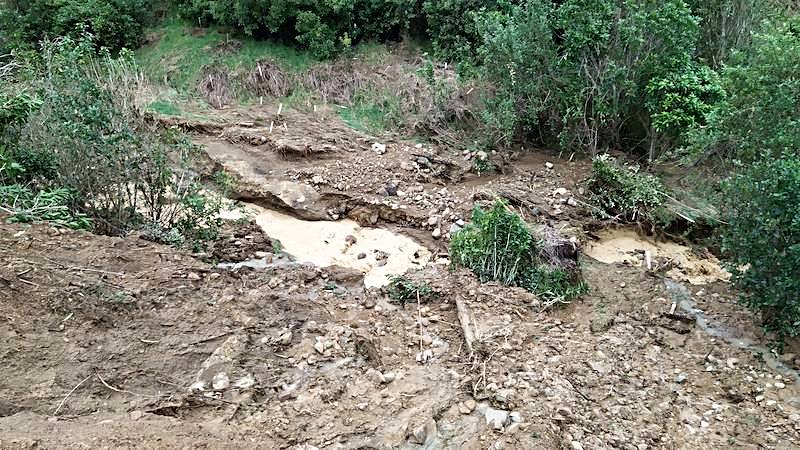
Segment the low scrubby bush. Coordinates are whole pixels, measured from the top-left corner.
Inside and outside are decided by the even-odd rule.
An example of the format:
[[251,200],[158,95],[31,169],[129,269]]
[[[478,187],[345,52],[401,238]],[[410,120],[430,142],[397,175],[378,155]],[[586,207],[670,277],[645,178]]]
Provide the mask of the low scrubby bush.
[[743,300],[748,307],[761,314],[766,330],[775,334],[779,340],[800,335],[800,219],[800,159],[797,155],[773,160],[769,159],[755,163],[735,174],[725,183],[723,215],[726,224],[723,228],[723,253],[728,259],[735,283],[743,292]]
[[16,125],[16,138],[3,153],[3,165],[15,170],[14,177],[3,177],[3,183],[24,181],[29,187],[21,188],[21,198],[32,199],[20,205],[11,203],[8,196],[1,199],[4,207],[14,211],[14,216],[34,220],[66,222],[43,214],[25,213],[46,199],[57,199],[58,208],[48,208],[77,217],[91,219],[92,229],[97,233],[120,235],[146,227],[169,243],[184,242],[198,249],[205,241],[215,239],[222,224],[217,216],[222,203],[202,194],[196,177],[185,165],[195,148],[174,130],[162,131],[145,121],[139,99],[144,80],[127,52],[113,58],[109,53],[95,55],[93,41],[64,38],[54,42],[44,42],[42,76],[34,87],[41,104]]
[[525,222],[517,215],[509,210],[507,204],[499,200],[488,211],[476,206],[473,213],[472,222],[453,235],[450,247],[450,258],[454,267],[465,267],[473,271],[482,282],[494,280],[513,286],[519,286],[539,295],[549,302],[567,300],[585,292],[586,286],[575,273],[568,273],[565,269],[550,266],[541,255],[542,244],[532,233]]

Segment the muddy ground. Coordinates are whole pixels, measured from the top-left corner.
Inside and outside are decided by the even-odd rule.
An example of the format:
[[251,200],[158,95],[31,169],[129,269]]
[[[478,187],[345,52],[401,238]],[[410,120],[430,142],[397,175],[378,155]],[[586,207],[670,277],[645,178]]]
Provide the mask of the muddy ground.
[[[513,161],[496,161],[504,172],[482,177],[469,173],[475,154],[452,154],[432,146],[363,136],[329,116],[301,117],[264,108],[222,113],[214,123],[179,123],[204,145],[208,172],[223,168],[236,178],[233,198],[298,219],[297,232],[308,238],[279,249],[271,241],[268,221],[229,230],[223,242],[204,255],[194,255],[133,237],[113,238],[46,227],[0,224],[0,448],[553,449],[637,449],[799,448],[800,409],[793,354],[774,359],[736,341],[763,342],[752,316],[738,304],[712,256],[630,235],[628,230],[583,231],[590,218],[581,200],[579,184],[590,164],[535,150]],[[535,296],[515,288],[479,283],[472,274],[448,269],[447,236],[468,221],[472,206],[503,196],[531,222],[554,228],[595,253],[580,260],[590,293],[568,305],[545,308]],[[392,260],[413,256],[381,250],[392,238],[371,240],[367,249],[335,233],[313,232],[301,222],[345,219],[410,240],[426,252],[416,268]],[[409,278],[427,281],[438,295],[424,304],[396,304],[379,288],[366,289],[364,275],[386,266],[410,269]],[[289,255],[320,247],[339,249],[338,266],[311,265]],[[464,301],[476,325],[473,352],[467,349],[455,301]],[[214,263],[259,260],[258,269]],[[614,238],[634,246],[614,256]],[[698,311],[682,309],[688,302],[702,311],[703,327],[697,324]]]

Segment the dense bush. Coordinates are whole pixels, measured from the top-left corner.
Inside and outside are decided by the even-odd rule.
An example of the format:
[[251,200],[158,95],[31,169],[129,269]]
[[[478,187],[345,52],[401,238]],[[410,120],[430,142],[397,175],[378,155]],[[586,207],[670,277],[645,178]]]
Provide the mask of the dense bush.
[[727,100],[720,103],[711,114],[708,125],[697,129],[692,135],[688,156],[694,160],[701,160],[713,155],[719,155],[726,159],[734,158],[746,162],[753,161],[763,157],[778,157],[783,154],[797,155],[800,148],[800,79],[797,75],[800,71],[800,21],[796,18],[788,23],[771,25],[772,32],[755,36],[752,50],[733,55],[731,64],[722,70],[723,85],[727,93]]
[[529,0],[523,4],[512,8],[508,14],[496,11],[482,14],[479,19],[484,39],[479,52],[484,74],[498,89],[491,103],[491,122],[507,143],[512,129],[517,137],[531,138],[557,137],[563,147],[584,150],[594,154],[606,147],[648,147],[654,154],[660,140],[674,139],[682,133],[681,125],[701,121],[709,105],[717,100],[720,91],[712,71],[692,60],[698,35],[697,19],[682,0],[655,2],[644,0],[566,0],[558,3],[547,0]]
[[473,212],[472,222],[453,236],[450,246],[450,256],[452,264],[456,267],[466,267],[473,271],[482,282],[496,280],[508,285],[519,286],[539,295],[549,302],[567,300],[586,291],[586,286],[563,268],[550,267],[541,256],[541,242],[533,236],[527,225],[519,216],[510,211],[504,202],[498,201],[487,212],[477,206]]
[[724,214],[727,224],[723,233],[723,250],[729,260],[736,284],[743,290],[745,303],[755,311],[761,312],[766,329],[777,334],[779,339],[800,335],[800,228],[800,158],[794,156],[758,162],[736,174],[725,185],[725,201]]
[[327,58],[359,41],[366,39],[397,39],[408,28],[409,22],[416,13],[416,3],[400,0],[180,0],[180,9],[184,16],[203,23],[212,23],[233,27],[251,35],[269,35],[277,37],[289,36],[319,58]]
[[116,51],[122,48],[137,48],[143,37],[143,26],[147,20],[152,6],[150,0],[11,0],[6,7],[0,5],[0,49],[8,49],[24,45],[36,44],[45,37],[71,36],[77,38],[85,32],[91,33],[95,37],[97,45]]

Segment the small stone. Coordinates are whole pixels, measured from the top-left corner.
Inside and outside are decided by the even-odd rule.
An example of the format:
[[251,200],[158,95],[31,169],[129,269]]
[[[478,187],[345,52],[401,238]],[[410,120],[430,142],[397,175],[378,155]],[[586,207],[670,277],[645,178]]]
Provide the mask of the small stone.
[[192,392],[201,392],[205,390],[205,382],[201,381],[198,381],[189,386],[189,391]]
[[198,274],[194,272],[190,272],[187,276],[187,279],[196,281],[201,279],[201,278]]
[[567,204],[570,206],[574,207],[578,206],[578,204],[575,198],[571,197],[567,200]]
[[441,229],[437,227],[432,233],[432,237],[435,239],[439,239],[440,238],[442,234]]
[[487,425],[491,426],[495,430],[502,431],[509,421],[509,412],[504,410],[500,410],[488,407],[485,412],[485,418]]
[[554,168],[554,164],[553,164],[550,162],[546,162],[545,165],[546,169],[551,170]]
[[516,412],[511,412],[509,416],[512,422],[515,423],[521,423],[523,420],[521,413],[514,411]]
[[429,218],[428,223],[429,226],[434,226],[438,225],[440,220],[439,216],[433,216]]
[[582,444],[578,441],[572,441],[571,444],[573,450],[584,450],[584,448]]
[[496,392],[494,397],[497,402],[501,404],[505,404],[510,400],[513,395],[513,390],[507,389],[501,389]]
[[412,432],[411,441],[416,444],[423,445],[433,440],[438,432],[436,423],[433,418],[430,418]]
[[677,382],[675,383],[681,384],[685,382],[688,378],[688,376],[686,373],[682,372],[678,374],[675,381]]
[[255,385],[255,380],[252,375],[248,374],[237,381],[234,385],[235,388],[243,390],[248,389]]
[[287,345],[291,342],[293,335],[291,331],[288,331],[280,335],[277,341],[279,343],[282,345]]
[[366,258],[367,257],[366,253],[362,253],[364,252],[357,254],[357,259],[361,260]]
[[373,143],[372,146],[372,150],[376,152],[377,154],[382,155],[386,153],[386,145],[381,143]]
[[140,410],[136,410],[131,412],[130,412],[129,416],[131,421],[136,421],[140,419],[144,416],[145,412]]
[[223,390],[227,389],[230,385],[230,381],[228,376],[225,372],[220,372],[215,375],[212,379],[212,386],[214,390]]
[[324,178],[322,176],[318,175],[314,175],[311,180],[313,184],[317,185],[324,184],[325,182]]
[[323,354],[324,354],[325,348],[325,343],[319,340],[314,344],[314,348],[318,353]]
[[345,238],[345,242],[349,245],[354,245],[357,241],[357,239],[352,235],[347,235]]
[[377,384],[385,384],[386,380],[383,374],[379,371],[375,369],[371,368],[366,372],[367,379],[368,378]]
[[776,389],[783,389],[787,386],[784,383],[780,382],[777,382],[773,384]]
[[554,196],[564,196],[568,195],[569,191],[565,188],[561,187],[554,190],[553,193]]
[[473,399],[469,399],[465,401],[460,405],[464,408],[460,411],[464,414],[469,414],[473,412],[477,406],[477,402]]

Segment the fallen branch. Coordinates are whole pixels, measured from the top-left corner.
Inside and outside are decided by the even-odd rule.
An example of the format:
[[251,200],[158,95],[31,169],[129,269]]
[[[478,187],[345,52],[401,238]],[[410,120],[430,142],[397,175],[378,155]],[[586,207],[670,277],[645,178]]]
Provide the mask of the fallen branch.
[[459,321],[462,329],[466,346],[469,353],[473,353],[473,343],[475,339],[472,329],[471,321],[469,311],[463,299],[460,296],[455,299]]
[[74,387],[72,389],[62,400],[56,409],[53,414],[54,416],[58,414],[58,413],[65,403],[68,398],[83,384],[88,380],[91,378],[91,374],[85,378],[81,381]]

